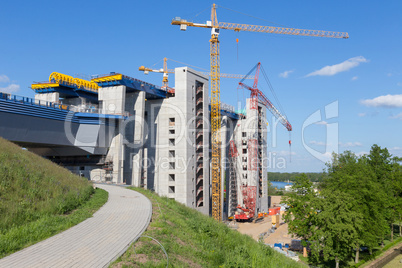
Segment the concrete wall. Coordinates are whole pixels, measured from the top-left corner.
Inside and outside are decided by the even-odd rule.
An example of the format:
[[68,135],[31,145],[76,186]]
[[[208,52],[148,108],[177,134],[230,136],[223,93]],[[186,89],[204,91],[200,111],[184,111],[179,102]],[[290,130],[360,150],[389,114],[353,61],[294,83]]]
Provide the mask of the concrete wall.
[[[174,199],[188,206],[196,209],[206,214],[209,214],[209,181],[204,179],[203,193],[204,197],[202,206],[197,207],[195,196],[196,195],[195,188],[196,157],[195,152],[196,148],[195,137],[195,87],[196,81],[203,83],[203,98],[206,100],[203,105],[204,115],[208,113],[208,81],[206,77],[188,68],[176,68],[175,81],[175,96],[164,100],[159,108],[154,107],[147,110],[150,123],[155,129],[151,125],[149,135],[156,134],[155,153],[152,147],[148,147],[148,155],[155,154],[156,158],[156,162],[154,172],[154,188],[157,193]],[[205,134],[203,140],[204,147],[203,152],[205,156],[208,156],[209,141],[208,137],[209,129],[208,121],[204,125]],[[203,163],[204,169],[204,178],[209,178],[208,157],[204,157]],[[157,101],[153,101],[152,104],[156,105]],[[150,176],[149,170],[147,175]]]
[[[113,167],[112,176],[111,181],[115,183],[122,183],[126,181],[123,176],[124,166],[124,148],[123,144],[124,138],[124,134],[122,129],[121,124],[117,124],[115,130],[114,136],[112,139],[110,147],[108,152],[106,156],[106,162],[111,162]],[[125,109],[126,86],[115,86],[113,87],[99,88],[98,95],[100,106],[102,113],[107,114],[124,114]]]
[[50,102],[57,103],[59,102],[59,93],[57,92],[51,92],[53,93],[49,93],[35,94],[35,100],[46,102]]

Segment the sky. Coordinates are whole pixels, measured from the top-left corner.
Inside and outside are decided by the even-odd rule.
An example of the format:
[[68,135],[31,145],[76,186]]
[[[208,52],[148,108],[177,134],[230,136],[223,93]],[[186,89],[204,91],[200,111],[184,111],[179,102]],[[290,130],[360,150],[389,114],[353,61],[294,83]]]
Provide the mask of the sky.
[[[292,145],[289,149],[289,133],[269,115],[268,162],[269,171],[288,172],[322,172],[332,152],[354,151],[357,155],[368,154],[373,143],[386,148],[395,156],[402,156],[402,84],[401,21],[402,2],[397,0],[383,1],[342,0],[334,1],[216,1],[218,21],[282,27],[348,32],[349,39],[306,37],[261,33],[220,30],[220,61],[221,73],[236,74],[246,74],[260,61],[277,97],[278,102],[261,76],[258,87],[287,117],[293,128],[291,135]],[[176,16],[190,21],[204,23],[210,19],[211,1],[15,1],[2,1],[0,8],[0,91],[28,97],[35,96],[30,86],[33,82],[46,81],[51,73],[55,71],[76,77],[119,72],[158,85],[162,85],[162,75],[157,73],[144,74],[137,70],[139,66],[162,68],[162,59],[166,57],[176,61],[168,61],[168,68],[183,67],[177,61],[208,70],[210,65],[209,49],[210,29],[189,27],[185,32],[169,23]],[[238,88],[238,79],[221,79],[221,102],[235,106],[250,94]],[[174,77],[170,75],[170,86],[174,86]]]

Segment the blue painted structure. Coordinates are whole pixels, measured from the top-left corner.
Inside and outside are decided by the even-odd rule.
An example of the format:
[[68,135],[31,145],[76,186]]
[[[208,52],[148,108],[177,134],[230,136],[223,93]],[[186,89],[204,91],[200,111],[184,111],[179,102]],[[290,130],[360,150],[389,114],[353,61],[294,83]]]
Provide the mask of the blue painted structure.
[[[164,90],[157,86],[135,78],[123,75],[121,80],[117,80],[98,82],[96,83],[101,87],[105,87],[123,85],[127,87],[127,92],[140,91],[146,91],[146,99],[161,99],[166,98],[168,93]],[[63,81],[59,81],[58,84],[61,86],[55,87],[39,88],[34,90],[37,93],[46,93],[59,92],[62,96],[77,97],[83,97],[89,100],[94,103],[98,103],[98,92],[94,90],[89,90],[83,87],[79,89],[75,84],[67,83]],[[116,73],[112,72],[110,74],[111,76],[116,75]],[[101,76],[93,76],[93,78],[103,77]],[[55,82],[54,80],[49,82]]]
[[0,92],[0,112],[12,113],[55,120],[65,121],[69,121],[80,124],[105,124],[105,119],[114,119],[121,120],[125,118],[121,115],[117,115],[93,113],[75,112],[71,110],[70,106],[36,100],[29,98]]
[[[237,113],[230,111],[222,109],[221,110],[221,116],[228,116],[228,117],[233,119],[238,120],[240,119],[240,115]],[[211,111],[211,105],[209,105],[209,111]]]
[[75,156],[86,156],[93,155],[98,156],[105,155],[109,149],[111,140],[115,136],[116,128],[126,117],[119,115],[101,114],[92,112],[74,112],[70,106],[36,100],[29,98],[4,93],[0,93],[0,136],[6,139],[19,144],[42,156],[62,157]]
[[[122,79],[120,80],[114,80],[110,81],[98,82],[97,83],[100,87],[104,87],[113,86],[123,85],[127,87],[127,92],[134,91],[145,91],[146,93],[146,98],[149,99],[159,99],[166,98],[168,93],[164,90],[157,86],[138,79],[134,78],[124,75],[122,75]],[[115,75],[115,73],[111,71],[110,76]],[[95,76],[92,78],[97,78],[102,76]]]

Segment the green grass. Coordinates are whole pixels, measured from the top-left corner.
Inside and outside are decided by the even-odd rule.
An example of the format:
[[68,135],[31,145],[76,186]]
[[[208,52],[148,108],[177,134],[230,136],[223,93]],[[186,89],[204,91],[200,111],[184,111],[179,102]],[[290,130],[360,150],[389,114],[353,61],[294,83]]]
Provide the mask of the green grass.
[[[152,201],[153,209],[152,222],[143,235],[153,237],[163,245],[169,257],[169,267],[302,267],[301,265],[266,246],[257,242],[250,237],[230,229],[224,223],[219,223],[212,219],[171,199],[161,197],[147,190],[135,188],[135,190],[147,196]],[[137,242],[130,246],[126,253],[113,263],[111,267],[166,267],[166,258],[161,247],[155,242],[148,238],[142,237]]]
[[[394,241],[392,242],[389,240],[384,240],[384,247],[379,246],[374,248],[372,253],[370,256],[369,252],[359,252],[359,261],[356,265],[354,262],[354,256],[351,256],[346,262],[341,262],[340,266],[353,267],[365,267],[373,261],[384,254],[387,250],[399,244],[402,244],[402,237],[398,237],[398,235],[395,231],[394,236]],[[323,263],[317,264],[310,263],[308,257],[302,257],[302,253],[298,253],[299,257],[302,262],[308,265],[312,265],[315,267],[335,267],[335,261],[331,260]],[[351,255],[353,255],[354,252],[351,251]]]
[[108,193],[104,190],[100,189],[96,189],[94,194],[90,199],[75,210],[68,214],[64,215],[47,215],[34,221],[13,227],[9,229],[4,233],[0,235],[0,258],[48,238],[57,234],[81,222],[90,217],[101,207],[105,204],[108,198]]
[[373,261],[383,255],[386,251],[395,246],[399,244],[402,245],[402,237],[395,237],[394,235],[394,241],[392,242],[388,240],[384,240],[384,247],[378,246],[379,247],[373,249],[373,254],[371,255],[367,253],[361,255],[360,257],[360,261],[356,264],[352,262],[348,263],[352,266],[355,267],[365,267],[368,265]]
[[88,212],[94,212],[107,201],[107,194],[97,191],[93,198],[89,200],[94,191],[92,185],[87,179],[74,175],[69,171],[39,156],[27,151],[12,143],[0,138],[0,257],[2,257],[68,228],[91,216]]

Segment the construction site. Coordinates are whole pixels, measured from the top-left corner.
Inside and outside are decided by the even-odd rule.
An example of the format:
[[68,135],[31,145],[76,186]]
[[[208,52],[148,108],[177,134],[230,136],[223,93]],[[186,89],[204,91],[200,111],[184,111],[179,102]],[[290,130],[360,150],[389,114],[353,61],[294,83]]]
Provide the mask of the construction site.
[[[50,74],[48,81],[31,84],[36,96],[32,99],[3,93],[0,97],[0,111],[2,115],[1,136],[13,141],[34,152],[47,158],[92,181],[131,185],[152,190],[158,194],[173,199],[212,217],[219,221],[231,219],[241,221],[252,221],[267,215],[269,211],[267,156],[268,150],[267,116],[272,114],[288,132],[292,131],[292,126],[287,118],[259,88],[260,73],[264,73],[260,63],[256,64],[246,76],[220,73],[219,39],[220,30],[245,31],[291,35],[338,38],[349,38],[347,33],[218,22],[215,4],[211,11],[211,20],[204,23],[194,23],[177,17],[170,22],[184,31],[189,27],[207,28],[211,31],[210,44],[210,72],[200,72],[186,66],[168,70],[165,62],[163,69],[152,69],[140,65],[139,70],[146,72],[158,72],[163,74],[162,87],[119,73],[90,76],[87,80],[55,72]],[[239,79],[238,86],[248,92],[249,96],[239,110],[220,99],[220,79],[226,77]],[[168,86],[168,73],[174,74],[174,88]],[[15,122],[24,122],[25,129]]]

